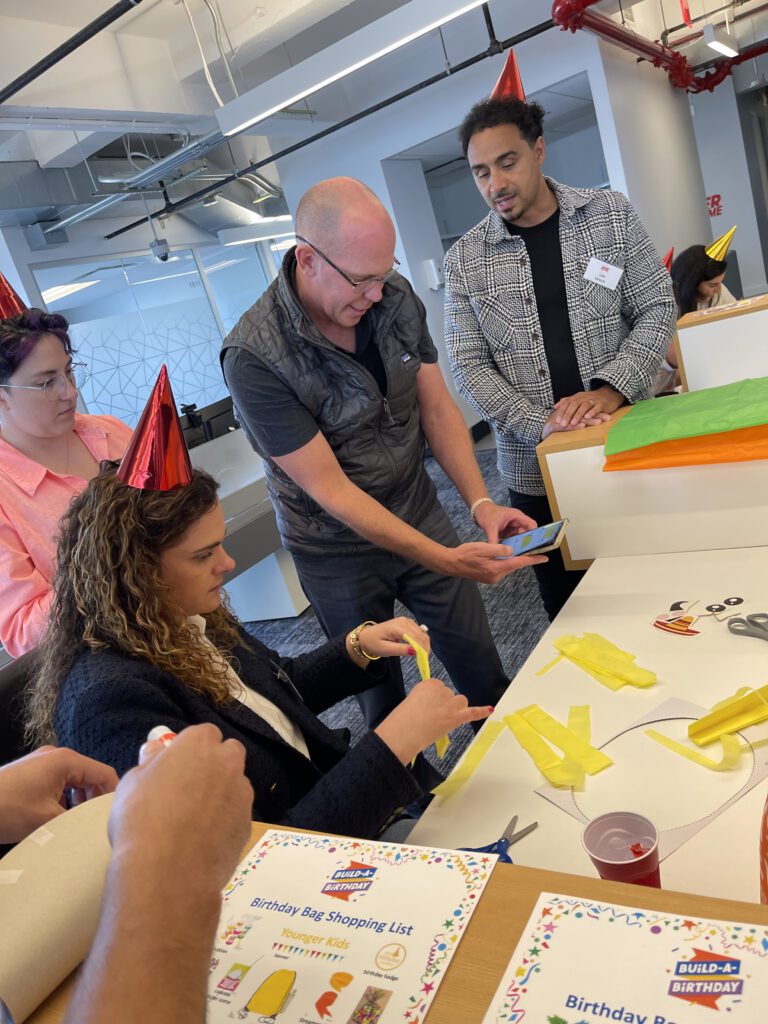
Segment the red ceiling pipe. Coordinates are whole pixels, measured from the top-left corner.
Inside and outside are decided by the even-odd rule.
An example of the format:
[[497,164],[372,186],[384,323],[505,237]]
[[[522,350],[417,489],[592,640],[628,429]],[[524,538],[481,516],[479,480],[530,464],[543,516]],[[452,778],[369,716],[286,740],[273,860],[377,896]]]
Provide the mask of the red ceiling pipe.
[[607,40],[665,70],[674,86],[692,93],[711,91],[731,74],[732,68],[748,60],[768,52],[768,40],[758,43],[741,52],[737,57],[721,60],[709,71],[699,77],[684,55],[660,42],[646,39],[606,17],[588,9],[600,0],[554,0],[551,20],[563,30],[575,31],[585,29]]

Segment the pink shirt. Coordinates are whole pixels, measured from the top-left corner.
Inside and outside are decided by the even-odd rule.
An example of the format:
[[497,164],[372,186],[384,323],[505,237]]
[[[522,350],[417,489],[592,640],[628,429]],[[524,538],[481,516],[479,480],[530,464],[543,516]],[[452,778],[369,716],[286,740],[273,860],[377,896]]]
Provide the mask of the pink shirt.
[[[88,482],[79,476],[57,474],[31,459],[0,438],[0,640],[11,655],[17,657],[36,646],[45,630],[51,601],[58,523],[73,498],[85,489]],[[114,417],[76,414],[74,429],[96,461],[120,459],[124,453],[132,433],[130,428]]]

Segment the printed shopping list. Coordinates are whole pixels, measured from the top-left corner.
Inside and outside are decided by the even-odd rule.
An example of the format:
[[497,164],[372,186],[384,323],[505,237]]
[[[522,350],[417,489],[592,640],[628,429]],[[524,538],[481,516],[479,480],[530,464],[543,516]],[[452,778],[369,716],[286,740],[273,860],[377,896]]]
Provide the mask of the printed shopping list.
[[482,1024],[591,1024],[604,1021],[630,1024],[716,1024],[726,1013],[729,1024],[760,1024],[766,1020],[768,1001],[768,927],[683,917],[542,892]]
[[222,914],[210,968],[207,1022],[217,1024],[238,1020],[254,1023],[264,1019],[280,1024],[417,1024],[422,1021],[498,858],[492,855],[269,830],[241,864],[225,890]]

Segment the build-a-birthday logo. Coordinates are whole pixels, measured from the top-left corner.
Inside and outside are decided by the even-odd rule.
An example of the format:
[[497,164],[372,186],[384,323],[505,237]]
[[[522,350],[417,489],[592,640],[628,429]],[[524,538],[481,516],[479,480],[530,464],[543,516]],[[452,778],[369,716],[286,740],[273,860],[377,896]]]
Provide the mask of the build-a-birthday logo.
[[377,869],[367,864],[351,860],[347,866],[334,870],[329,879],[324,885],[321,891],[323,895],[349,902],[351,897],[360,895],[368,891],[373,883]]
[[677,961],[675,969],[675,977],[670,981],[668,994],[692,1003],[719,1010],[718,1000],[723,997],[741,996],[743,989],[743,980],[739,977],[742,961],[728,956],[694,948],[694,955],[691,959]]

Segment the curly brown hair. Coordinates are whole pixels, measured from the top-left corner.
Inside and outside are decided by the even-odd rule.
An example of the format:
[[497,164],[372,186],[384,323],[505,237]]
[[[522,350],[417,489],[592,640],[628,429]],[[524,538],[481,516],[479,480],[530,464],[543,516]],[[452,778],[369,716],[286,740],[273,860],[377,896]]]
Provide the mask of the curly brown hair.
[[61,521],[53,599],[48,631],[36,654],[36,665],[27,696],[26,732],[30,743],[57,742],[53,722],[60,685],[83,648],[113,647],[165,670],[214,703],[222,704],[232,696],[225,666],[233,661],[234,648],[245,643],[237,620],[225,605],[206,616],[206,636],[224,658],[218,658],[176,603],[161,575],[161,552],[178,543],[189,528],[217,503],[218,482],[197,468],[189,485],[165,492],[136,489],[121,482],[115,475],[117,463],[103,463],[100,472],[72,503]]

